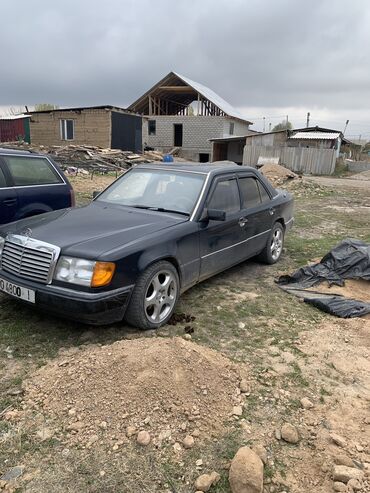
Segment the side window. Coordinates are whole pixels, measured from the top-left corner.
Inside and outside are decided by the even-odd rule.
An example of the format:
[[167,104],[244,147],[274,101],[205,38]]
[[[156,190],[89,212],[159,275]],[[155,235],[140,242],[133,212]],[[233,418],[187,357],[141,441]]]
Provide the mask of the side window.
[[208,208],[211,209],[221,210],[229,213],[236,212],[240,210],[240,200],[237,182],[236,179],[230,179],[228,180],[219,181],[216,186],[208,203]]
[[61,119],[60,122],[60,129],[61,139],[64,140],[73,140],[74,138],[75,123],[74,120],[70,119]]
[[148,135],[156,135],[156,120],[149,120],[148,123]]
[[0,188],[3,188],[7,187],[6,179],[4,173],[2,169],[0,167]]
[[271,200],[271,199],[264,186],[257,180],[258,187],[259,189],[262,202],[263,203],[265,203]]
[[5,159],[14,182],[14,186],[28,186],[33,185],[56,184],[64,182],[46,158],[34,158],[7,156]]
[[261,199],[257,181],[255,178],[250,177],[246,177],[239,180],[242,199],[242,208],[246,209],[255,207],[261,204]]

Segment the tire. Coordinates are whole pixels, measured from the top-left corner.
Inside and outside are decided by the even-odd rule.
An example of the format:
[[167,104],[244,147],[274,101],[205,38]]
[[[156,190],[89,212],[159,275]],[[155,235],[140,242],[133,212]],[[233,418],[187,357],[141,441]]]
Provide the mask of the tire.
[[267,264],[273,264],[277,262],[280,258],[282,253],[284,242],[284,227],[280,222],[276,222],[273,227],[268,238],[266,245],[263,251],[259,254],[258,259]]
[[163,325],[169,320],[173,313],[178,300],[180,289],[180,283],[178,274],[176,269],[170,262],[164,261],[159,261],[146,269],[140,276],[133,290],[129,304],[124,317],[129,324],[143,330],[156,329]]

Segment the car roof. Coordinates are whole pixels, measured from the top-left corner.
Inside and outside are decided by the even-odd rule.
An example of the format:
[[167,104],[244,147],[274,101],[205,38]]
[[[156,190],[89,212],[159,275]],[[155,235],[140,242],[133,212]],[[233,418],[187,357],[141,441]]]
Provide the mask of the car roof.
[[7,148],[1,148],[0,146],[0,154],[11,154],[24,155],[28,156],[32,153],[30,151],[26,150],[22,150]]
[[170,171],[177,171],[192,172],[204,174],[221,174],[226,172],[230,172],[251,171],[256,174],[256,169],[248,166],[241,166],[229,161],[218,161],[220,162],[208,163],[183,162],[161,163],[156,162],[145,164],[140,164],[136,166],[136,168],[145,169],[158,169]]

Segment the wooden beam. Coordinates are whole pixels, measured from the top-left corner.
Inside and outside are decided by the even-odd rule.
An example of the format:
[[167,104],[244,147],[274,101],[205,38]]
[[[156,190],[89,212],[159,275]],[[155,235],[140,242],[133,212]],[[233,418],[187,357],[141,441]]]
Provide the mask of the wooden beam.
[[196,92],[192,87],[188,86],[160,86],[158,89],[171,92],[182,93],[192,93],[196,94]]

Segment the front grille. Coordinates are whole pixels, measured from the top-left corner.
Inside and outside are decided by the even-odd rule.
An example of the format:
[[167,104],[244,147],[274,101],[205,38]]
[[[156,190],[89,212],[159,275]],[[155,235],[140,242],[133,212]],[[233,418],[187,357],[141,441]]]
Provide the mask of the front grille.
[[53,271],[57,257],[59,253],[59,248],[27,237],[15,235],[11,235],[11,239],[6,238],[1,257],[1,268],[5,271],[30,280],[46,284],[51,281]]

